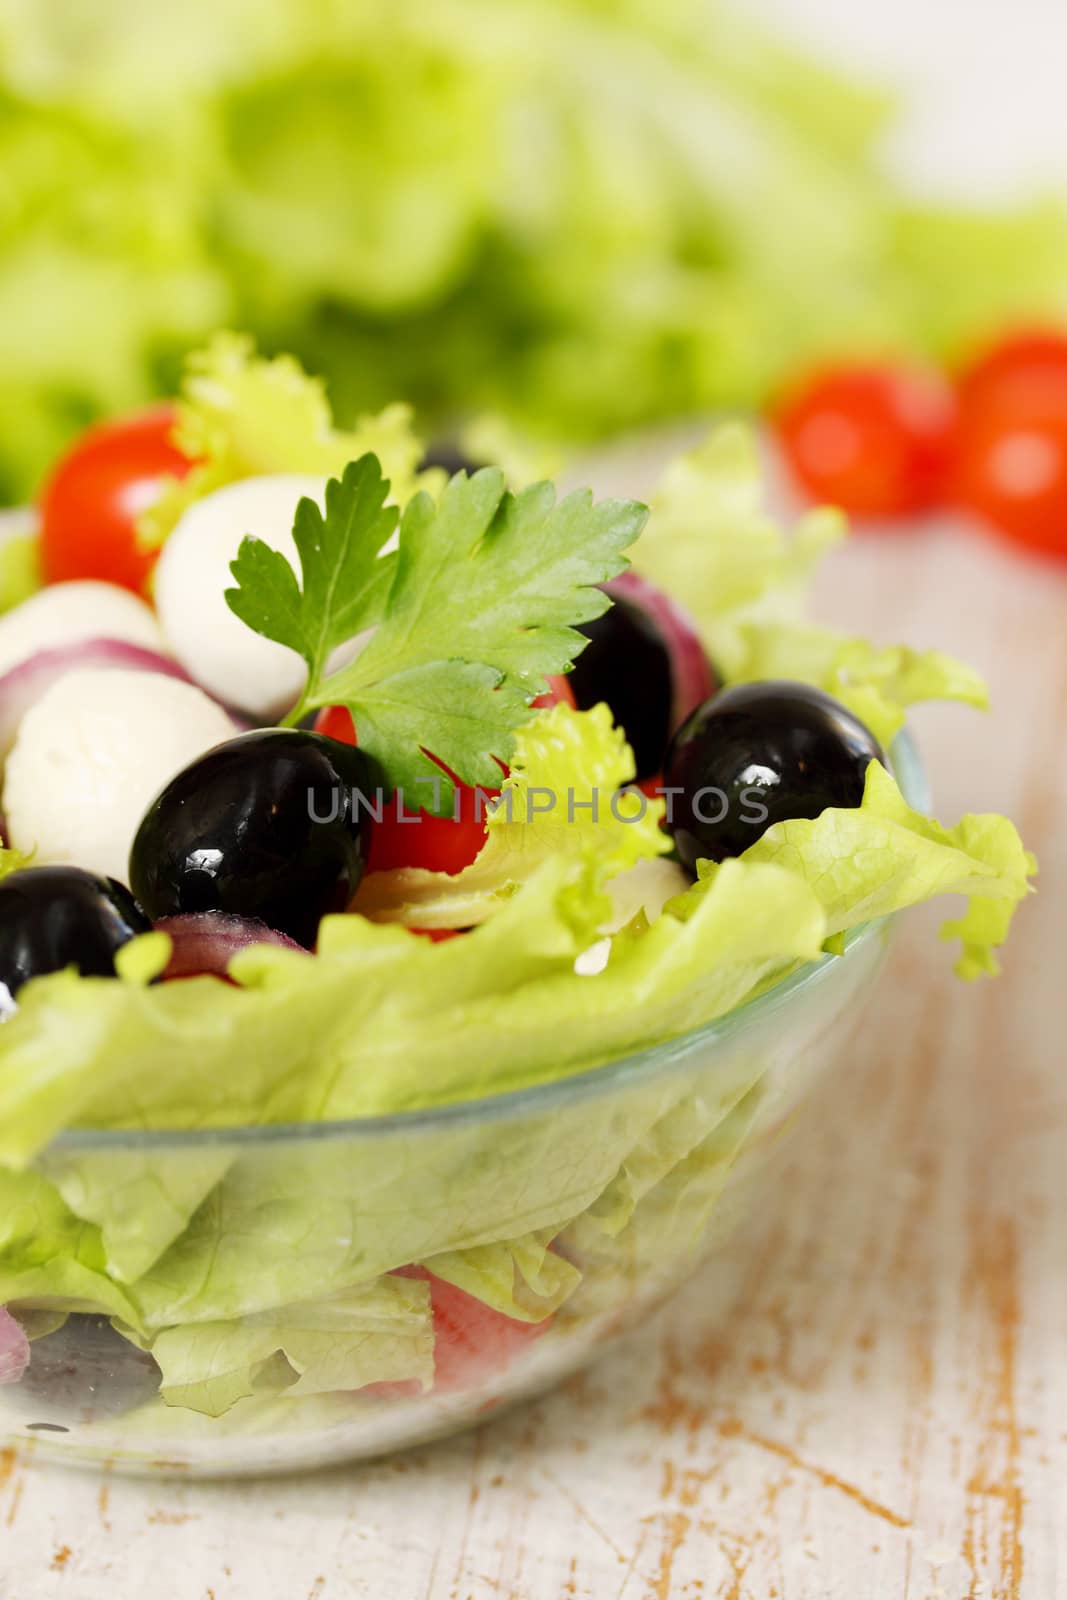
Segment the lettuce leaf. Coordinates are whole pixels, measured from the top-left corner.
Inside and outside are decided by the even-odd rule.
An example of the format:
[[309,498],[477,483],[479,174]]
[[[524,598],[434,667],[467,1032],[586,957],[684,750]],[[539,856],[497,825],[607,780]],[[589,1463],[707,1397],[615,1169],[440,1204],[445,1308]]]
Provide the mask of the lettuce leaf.
[[[138,527],[143,542],[152,548],[161,545],[188,507],[202,497],[239,478],[272,473],[308,473],[340,478],[347,464],[371,452],[378,457],[391,484],[394,500],[404,502],[415,492],[423,446],[414,431],[411,407],[393,403],[376,415],[362,416],[349,431],[335,428],[322,380],[307,375],[293,356],[260,357],[249,337],[226,332],[216,334],[205,348],[188,355],[174,436],[179,448],[197,464],[183,479],[171,479],[161,495],[140,517]],[[429,480],[437,485],[439,473]]]
[[107,1269],[107,1255],[98,1229],[75,1215],[41,1174],[34,1171],[12,1172],[0,1167],[0,1305],[31,1304],[36,1310],[69,1311],[103,1311],[134,1323],[139,1320],[136,1307],[122,1287],[112,1281]]
[[907,707],[924,701],[951,700],[983,710],[989,706],[988,692],[980,674],[964,663],[938,650],[918,651],[904,645],[882,646],[823,627],[802,622],[748,623],[739,626],[731,682],[745,682],[760,679],[789,678],[818,686],[845,704],[864,722],[886,750],[905,723]]
[[989,701],[981,677],[968,666],[938,651],[878,645],[812,623],[803,616],[807,589],[818,561],[844,537],[847,528],[839,513],[823,510],[807,513],[789,536],[769,514],[755,436],[749,428],[736,424],[714,428],[704,442],[669,466],[653,502],[649,523],[634,555],[637,569],[670,593],[681,595],[723,680],[729,683],[783,677],[813,684],[840,699],[863,720],[886,750],[904,723],[906,708],[920,701],[947,698],[985,709]]
[[432,1385],[434,1340],[427,1284],[387,1275],[331,1297],[249,1314],[238,1321],[192,1323],[161,1330],[148,1339],[137,1338],[136,1331],[119,1328],[152,1354],[161,1369],[161,1399],[167,1404],[217,1418],[246,1397],[284,1394],[291,1399],[362,1388],[371,1383],[416,1381],[425,1389]]
[[[813,820],[798,819],[776,824],[745,852],[741,862],[779,866],[809,883],[825,912],[828,936],[833,940],[850,928],[948,893],[967,896],[966,914],[943,927],[942,938],[960,937],[962,948],[956,971],[966,980],[998,972],[993,950],[1005,941],[1017,905],[1031,890],[1028,878],[1038,870],[1034,856],[1026,851],[1012,822],[999,815],[967,815],[951,829],[908,807],[893,777],[876,761],[868,769],[862,806],[854,809],[829,809]],[[667,909],[688,917],[728,864],[699,863],[700,882]]]
[[668,464],[653,500],[648,524],[634,555],[635,568],[668,593],[682,597],[719,669],[732,678],[735,664],[735,629],[756,617],[774,622],[800,619],[810,578],[820,558],[844,539],[847,525],[840,512],[823,508],[805,513],[792,534],[787,534],[770,514],[755,434],[743,424],[722,424],[711,429],[703,441]]
[[540,712],[518,732],[509,774],[503,781],[500,804],[486,809],[487,841],[474,862],[455,875],[418,868],[402,868],[370,875],[361,887],[354,909],[373,920],[429,929],[474,926],[495,913],[502,899],[514,893],[538,865],[552,858],[596,859],[609,877],[625,872],[639,861],[668,853],[672,845],[659,825],[665,808],[661,800],[647,802],[640,795],[615,796],[634,779],[633,757],[622,730],[614,726],[609,708],[602,704],[584,713],[562,704]]
[[559,1252],[550,1248],[559,1230],[546,1227],[519,1238],[438,1254],[421,1263],[436,1277],[451,1284],[514,1320],[538,1323],[553,1315],[582,1282],[582,1273]]

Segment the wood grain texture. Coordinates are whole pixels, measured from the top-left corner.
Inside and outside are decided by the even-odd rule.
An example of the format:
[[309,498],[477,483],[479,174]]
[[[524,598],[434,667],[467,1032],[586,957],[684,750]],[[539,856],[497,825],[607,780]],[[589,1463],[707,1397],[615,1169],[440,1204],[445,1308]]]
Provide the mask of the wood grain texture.
[[858,541],[834,559],[818,596],[822,614],[873,635],[953,648],[985,670],[997,691],[993,717],[941,708],[916,717],[941,816],[994,807],[1014,813],[1041,859],[1040,893],[1023,909],[1001,982],[961,989],[931,912],[913,914],[858,1038],[854,1066],[824,1088],[766,1208],[727,1249],[728,1312],[713,1322],[701,1274],[654,1320],[567,1389],[462,1439],[368,1467],[295,1480],[239,1485],[128,1483],[0,1459],[0,1595],[5,1600],[116,1600],[151,1592],[165,1600],[826,1600],[1050,1600],[1067,1592],[1067,853],[1060,819],[1067,807],[1067,578],[1056,570],[1025,564],[960,528]]

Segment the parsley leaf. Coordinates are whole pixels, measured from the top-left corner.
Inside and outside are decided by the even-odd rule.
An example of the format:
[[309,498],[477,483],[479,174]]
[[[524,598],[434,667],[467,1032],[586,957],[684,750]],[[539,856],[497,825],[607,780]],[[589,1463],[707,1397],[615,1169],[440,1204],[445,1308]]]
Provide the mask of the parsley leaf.
[[[382,554],[397,523],[378,460],[367,454],[327,486],[325,515],[310,501],[300,502],[293,530],[302,568],[300,582],[285,557],[248,537],[231,567],[238,586],[225,595],[232,610],[252,629],[299,652],[308,664],[308,683],[300,702],[284,721],[291,726],[316,707],[342,703],[351,711],[362,749],[377,760],[391,786],[406,789],[408,805],[448,812],[453,790],[442,764],[468,784],[499,786],[499,759],[510,757],[515,730],[528,720],[530,701],[544,691],[546,675],[567,671],[587,642],[577,626],[603,613],[610,603],[598,586],[625,568],[624,550],[639,534],[648,513],[637,502],[594,502],[586,490],[557,503],[553,486],[540,482],[514,496],[495,467],[453,478],[437,502],[425,491],[415,495],[400,517],[398,549]],[[355,658],[331,672],[328,661],[338,647],[371,627],[377,630]]]

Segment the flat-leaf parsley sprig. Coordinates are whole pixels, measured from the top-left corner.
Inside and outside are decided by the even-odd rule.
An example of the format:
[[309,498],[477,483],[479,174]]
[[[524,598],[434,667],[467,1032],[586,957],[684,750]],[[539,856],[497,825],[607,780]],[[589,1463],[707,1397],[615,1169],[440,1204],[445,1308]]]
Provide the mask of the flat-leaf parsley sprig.
[[[499,786],[501,761],[513,754],[515,730],[529,719],[529,703],[546,689],[546,676],[566,672],[588,642],[578,626],[602,614],[611,602],[599,587],[629,565],[623,552],[640,534],[648,512],[639,502],[594,501],[586,490],[557,501],[553,485],[541,482],[513,495],[495,467],[454,477],[437,500],[422,490],[399,512],[386,503],[390,487],[374,454],[350,464],[326,489],[325,515],[310,498],[299,502],[293,528],[301,570],[299,579],[286,557],[253,536],[246,537],[231,568],[237,586],[225,594],[231,610],[254,631],[300,653],[309,668],[306,689],[283,723],[292,727],[317,708],[338,704],[350,709],[362,749],[377,761],[389,785],[416,794],[434,793],[434,808],[448,814],[453,792],[441,763],[468,785]],[[372,628],[374,634],[353,659],[331,671],[329,662],[339,647]],[[399,523],[397,549],[386,549]]]

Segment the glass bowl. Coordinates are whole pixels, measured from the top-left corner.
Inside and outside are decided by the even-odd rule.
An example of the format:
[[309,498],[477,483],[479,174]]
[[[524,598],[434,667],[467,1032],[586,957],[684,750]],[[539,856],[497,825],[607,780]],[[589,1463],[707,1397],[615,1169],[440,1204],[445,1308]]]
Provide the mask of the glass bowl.
[[[0,1386],[0,1441],[73,1463],[101,1463],[121,1472],[219,1476],[276,1472],[364,1459],[470,1426],[577,1370],[710,1258],[750,1206],[776,1206],[774,1159],[811,1088],[844,1054],[891,933],[890,919],[854,930],[842,954],[807,965],[730,1015],[671,1041],[559,1082],[434,1110],[352,1122],[179,1133],[68,1132],[39,1158],[36,1170],[77,1209],[76,1192],[108,1189],[129,1199],[112,1210],[115,1257],[125,1263],[145,1248],[142,1207],[150,1201],[160,1237],[149,1276],[182,1324],[132,1342],[101,1315],[21,1313],[32,1343],[22,1379]],[[927,806],[923,773],[912,744],[902,735],[893,749],[893,766],[912,806]],[[171,1202],[178,1217],[169,1249],[160,1216]],[[704,1279],[714,1304],[714,1265]]]

